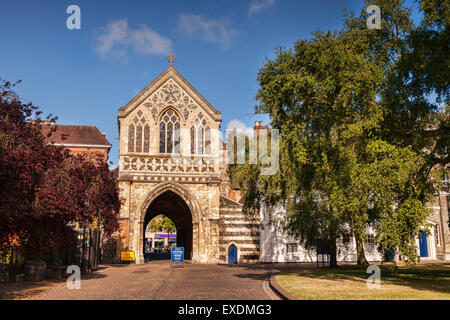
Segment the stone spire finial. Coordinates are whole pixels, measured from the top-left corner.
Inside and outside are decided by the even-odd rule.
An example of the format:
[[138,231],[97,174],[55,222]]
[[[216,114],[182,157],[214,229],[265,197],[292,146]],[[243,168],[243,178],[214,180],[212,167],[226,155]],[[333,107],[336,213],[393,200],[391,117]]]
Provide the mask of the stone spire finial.
[[168,56],[168,60],[170,64],[170,67],[173,67],[173,63],[175,60],[175,56],[171,54]]

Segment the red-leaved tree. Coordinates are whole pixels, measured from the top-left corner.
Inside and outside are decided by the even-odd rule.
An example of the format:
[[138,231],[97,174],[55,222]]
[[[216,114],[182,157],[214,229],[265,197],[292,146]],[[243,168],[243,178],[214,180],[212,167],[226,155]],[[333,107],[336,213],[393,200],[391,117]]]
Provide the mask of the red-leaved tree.
[[[30,103],[23,103],[13,90],[14,84],[2,80],[0,84],[0,245],[8,245],[14,240],[26,247],[28,256],[47,260],[50,253],[62,255],[74,245],[72,225],[76,223],[81,226],[94,225],[102,230],[108,235],[118,229],[118,215],[120,207],[117,184],[113,174],[104,161],[87,161],[82,155],[72,156],[67,149],[48,144],[41,132],[42,122],[38,119],[42,112]],[[57,120],[50,115],[46,119]]]

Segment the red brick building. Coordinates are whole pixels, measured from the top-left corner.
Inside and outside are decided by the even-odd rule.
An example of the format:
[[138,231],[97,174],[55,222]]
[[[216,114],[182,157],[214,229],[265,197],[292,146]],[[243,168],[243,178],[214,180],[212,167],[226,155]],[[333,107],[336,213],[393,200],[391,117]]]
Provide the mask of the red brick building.
[[[86,155],[88,160],[93,160],[99,157],[105,161],[108,161],[108,154],[111,147],[112,146],[106,138],[106,134],[99,131],[97,127],[93,126],[75,125],[47,124],[42,124],[42,134],[46,137],[48,142],[58,146],[63,146],[69,149],[72,154],[81,154]],[[47,136],[53,128],[54,130],[49,138]]]

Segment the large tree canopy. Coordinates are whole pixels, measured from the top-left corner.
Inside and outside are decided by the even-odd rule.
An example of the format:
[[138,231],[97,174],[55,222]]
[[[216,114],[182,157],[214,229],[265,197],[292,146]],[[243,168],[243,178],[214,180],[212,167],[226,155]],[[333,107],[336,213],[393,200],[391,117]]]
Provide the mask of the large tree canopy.
[[[275,58],[267,61],[258,74],[259,87],[256,111],[271,115],[271,127],[280,130],[280,171],[275,176],[260,176],[258,165],[229,166],[232,179],[239,181],[245,192],[245,210],[258,209],[260,202],[265,201],[270,205],[284,204],[287,210],[286,229],[300,238],[306,247],[314,248],[316,244],[327,243],[331,256],[331,267],[336,265],[336,244],[339,238],[349,231],[355,236],[359,263],[366,263],[363,247],[366,227],[371,226],[377,231],[377,241],[386,250],[397,250],[412,262],[416,259],[415,240],[428,215],[427,206],[438,186],[432,179],[432,169],[448,164],[448,114],[439,107],[441,102],[449,100],[447,68],[436,69],[437,59],[448,63],[448,54],[441,45],[448,29],[448,12],[440,1],[421,1],[421,8],[428,11],[420,26],[414,26],[410,19],[410,10],[400,1],[367,2],[359,16],[348,15],[342,30],[325,32],[316,31],[311,39],[297,41],[292,49],[277,49]],[[371,4],[378,4],[382,13],[382,28],[369,30],[366,26],[367,14],[365,8]],[[417,35],[420,31],[433,34],[426,50],[418,44]],[[438,126],[436,130],[426,130],[426,124],[432,122]]]

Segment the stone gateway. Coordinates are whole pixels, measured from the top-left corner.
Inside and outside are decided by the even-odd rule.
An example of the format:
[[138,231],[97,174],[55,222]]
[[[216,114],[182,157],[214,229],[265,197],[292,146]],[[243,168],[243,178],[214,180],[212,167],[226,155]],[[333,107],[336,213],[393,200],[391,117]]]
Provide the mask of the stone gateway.
[[226,175],[224,144],[220,137],[221,113],[206,101],[182,76],[173,66],[174,56],[169,56],[169,67],[127,104],[119,109],[118,120],[120,141],[118,181],[123,204],[120,213],[120,244],[118,250],[135,251],[136,263],[144,263],[144,231],[146,226],[156,215],[164,214],[173,221],[177,229],[177,246],[185,248],[185,259],[201,263],[228,263],[228,247],[234,245],[237,249],[237,258],[239,262],[259,262],[259,222],[242,214],[242,205],[233,197],[235,193]]
[[[173,66],[174,56],[169,56],[170,66],[127,104],[119,109],[118,118],[120,141],[118,180],[121,197],[124,201],[120,213],[120,230],[118,251],[135,251],[136,263],[144,263],[144,231],[148,223],[157,215],[164,214],[175,223],[177,231],[177,246],[185,248],[185,259],[199,263],[307,262],[314,262],[319,259],[316,252],[303,248],[300,241],[289,236],[277,223],[286,212],[282,205],[271,208],[262,207],[258,218],[243,215],[240,191],[229,179],[226,173],[226,147],[220,136],[221,114],[192,87]],[[447,186],[430,206],[430,215],[427,220],[431,227],[429,235],[425,234],[417,241],[418,253],[425,260],[450,260],[450,241],[449,220],[450,194]],[[349,236],[338,240],[338,261],[356,261],[356,242]],[[364,246],[368,261],[382,261],[383,257],[376,247],[374,230],[369,228]],[[260,122],[255,122],[254,135],[269,129]],[[448,177],[444,182],[448,185]]]

